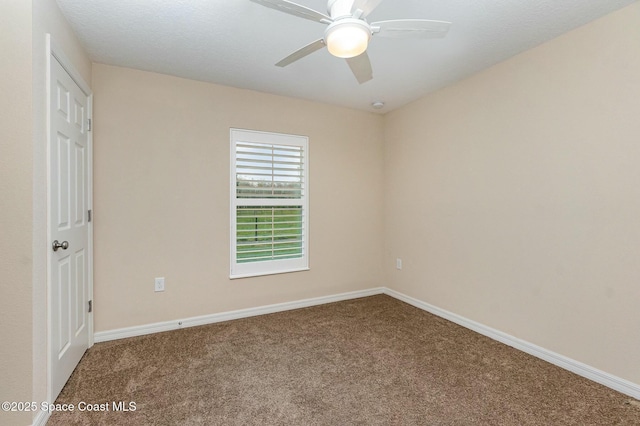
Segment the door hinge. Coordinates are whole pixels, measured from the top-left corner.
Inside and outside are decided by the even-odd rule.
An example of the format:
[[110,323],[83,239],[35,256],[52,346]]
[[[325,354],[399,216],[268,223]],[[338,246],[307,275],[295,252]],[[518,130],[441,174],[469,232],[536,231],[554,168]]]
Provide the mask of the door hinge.
[[88,210],[88,222],[91,222],[92,220],[92,210],[90,210],[92,209]]
[[92,308],[92,300],[89,300],[88,303],[88,312],[91,313],[93,309]]
[[90,118],[88,119],[87,120],[87,130],[90,131],[92,130],[92,119]]

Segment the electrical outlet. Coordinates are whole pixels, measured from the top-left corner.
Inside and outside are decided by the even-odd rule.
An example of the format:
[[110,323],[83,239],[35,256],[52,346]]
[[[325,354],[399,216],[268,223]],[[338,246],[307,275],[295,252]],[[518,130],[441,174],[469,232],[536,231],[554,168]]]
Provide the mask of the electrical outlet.
[[396,269],[401,270],[402,268],[402,260],[401,258],[397,258],[396,261]]
[[165,290],[165,278],[163,277],[156,277],[155,280],[155,292],[161,292]]

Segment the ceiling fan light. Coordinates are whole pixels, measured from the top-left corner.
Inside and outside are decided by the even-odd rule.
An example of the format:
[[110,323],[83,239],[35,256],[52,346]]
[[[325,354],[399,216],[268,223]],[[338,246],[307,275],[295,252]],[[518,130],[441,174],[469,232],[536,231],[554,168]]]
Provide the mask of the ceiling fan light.
[[330,53],[335,56],[341,58],[351,58],[359,55],[366,51],[371,35],[371,31],[367,24],[363,21],[354,19],[348,21],[344,20],[338,21],[333,24],[326,30],[325,37],[325,42]]

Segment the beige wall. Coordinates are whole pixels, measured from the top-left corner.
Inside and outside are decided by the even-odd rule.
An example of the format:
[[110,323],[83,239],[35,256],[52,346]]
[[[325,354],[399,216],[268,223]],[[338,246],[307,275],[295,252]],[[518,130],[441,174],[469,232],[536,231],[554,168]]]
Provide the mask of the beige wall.
[[[93,77],[95,124],[94,128],[95,254],[95,330],[101,331],[365,289],[382,285],[382,227],[382,118],[377,115],[320,104],[117,67],[94,64]],[[229,280],[229,131],[231,127],[305,135],[310,137],[310,271],[237,280]],[[166,277],[166,292],[153,293],[154,277]]]
[[[46,260],[48,243],[46,239],[46,70],[45,33],[50,33],[88,82],[91,76],[91,63],[53,0],[12,0],[2,2],[0,9],[0,51],[4,54],[0,65],[0,74],[4,77],[0,82],[0,126],[3,138],[0,148],[0,191],[3,201],[0,217],[1,230],[0,249],[1,290],[0,309],[2,316],[0,359],[2,375],[0,382],[0,401],[46,401],[46,338]],[[29,412],[20,414],[0,412],[0,424],[30,424],[32,417]]]
[[[385,116],[385,274],[388,285],[396,290],[631,381],[640,384],[640,310],[637,305],[640,298],[640,96],[640,2],[518,56]],[[395,271],[395,257],[403,258],[404,269]]]
[[[33,154],[31,117],[32,113],[31,96],[31,2],[15,0],[2,3],[0,7],[0,51],[3,57],[0,61],[0,122],[0,196],[3,202],[0,211],[0,293],[0,311],[2,315],[2,324],[0,328],[0,389],[0,401],[31,400],[31,370],[32,344],[31,335],[32,313],[32,164]],[[0,424],[29,424],[29,414],[13,414],[0,411]]]

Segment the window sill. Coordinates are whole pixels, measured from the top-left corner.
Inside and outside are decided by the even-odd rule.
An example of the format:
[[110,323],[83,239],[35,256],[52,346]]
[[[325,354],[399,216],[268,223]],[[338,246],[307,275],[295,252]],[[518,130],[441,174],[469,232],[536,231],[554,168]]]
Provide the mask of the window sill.
[[295,272],[306,271],[310,270],[309,266],[303,268],[299,268],[283,270],[263,272],[259,273],[241,274],[230,274],[229,277],[231,279],[237,279],[253,277],[273,275],[289,273]]

